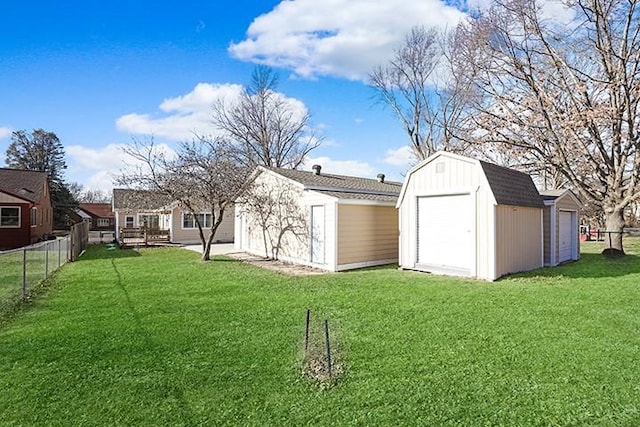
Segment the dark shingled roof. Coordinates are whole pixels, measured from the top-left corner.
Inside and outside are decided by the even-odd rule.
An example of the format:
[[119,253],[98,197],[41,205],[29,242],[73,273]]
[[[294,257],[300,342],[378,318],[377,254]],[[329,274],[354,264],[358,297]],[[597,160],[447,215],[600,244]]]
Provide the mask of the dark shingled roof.
[[45,172],[22,170],[4,168],[0,168],[0,191],[7,193],[19,198],[35,203],[39,203],[45,198],[46,192],[46,188],[48,181],[48,174]]
[[567,190],[565,189],[556,189],[552,190],[548,190],[540,191],[540,194],[544,201],[545,200],[553,200],[563,195]]
[[80,209],[96,217],[101,218],[110,218],[114,217],[114,213],[112,212],[112,208],[111,204],[107,203],[79,203],[79,209]]
[[482,161],[479,161],[496,200],[497,204],[505,205],[544,208],[544,203],[542,198],[538,192],[530,176],[524,173],[511,169]]
[[172,203],[172,200],[166,196],[156,192],[147,190],[117,189],[113,189],[113,209],[148,210],[155,210],[160,209]]
[[270,170],[278,174],[302,184],[306,189],[317,191],[330,196],[342,199],[355,199],[388,202],[394,203],[397,199],[401,189],[402,183],[391,181],[380,182],[376,179],[321,173],[317,175],[313,172],[288,169],[274,168],[265,168],[265,169]]

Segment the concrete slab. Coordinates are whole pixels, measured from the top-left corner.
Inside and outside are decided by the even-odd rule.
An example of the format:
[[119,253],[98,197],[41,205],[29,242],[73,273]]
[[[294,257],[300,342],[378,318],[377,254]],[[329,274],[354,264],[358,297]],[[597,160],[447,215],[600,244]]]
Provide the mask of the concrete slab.
[[[211,247],[210,255],[224,255],[236,252],[239,250],[234,249],[234,243],[221,243],[219,244],[212,244]],[[202,253],[202,247],[201,243],[196,245],[185,245],[184,248],[195,252]]]

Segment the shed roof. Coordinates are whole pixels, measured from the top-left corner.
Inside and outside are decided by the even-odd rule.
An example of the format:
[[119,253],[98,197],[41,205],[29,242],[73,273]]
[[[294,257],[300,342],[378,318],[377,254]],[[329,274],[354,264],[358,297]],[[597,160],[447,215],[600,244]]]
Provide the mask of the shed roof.
[[171,204],[172,200],[167,196],[160,193],[148,190],[118,189],[113,189],[113,209],[148,210],[156,210],[161,209]]
[[544,203],[533,182],[530,176],[524,173],[511,169],[475,159],[444,151],[439,151],[429,157],[416,165],[409,170],[405,178],[400,196],[396,207],[400,207],[401,204],[408,187],[408,183],[414,173],[440,157],[445,156],[455,160],[472,164],[479,165],[497,204],[529,207],[544,208]]
[[47,193],[48,179],[48,175],[46,172],[23,170],[4,168],[0,168],[0,191],[30,202],[39,203],[45,199]]
[[340,199],[349,199],[377,201],[395,203],[402,187],[402,183],[393,181],[387,181],[381,182],[377,179],[323,173],[317,174],[313,172],[288,169],[263,167],[259,167],[273,172],[303,185],[304,189],[316,191],[326,195]]
[[545,190],[539,192],[541,196],[544,201],[554,201],[568,196],[571,200],[572,199],[577,206],[582,207],[583,205],[577,196],[571,190],[567,189],[554,189],[552,190]]
[[79,203],[79,209],[93,216],[100,218],[109,218],[114,216],[112,209],[112,205],[108,203]]
[[544,203],[530,176],[524,173],[511,169],[482,161],[479,161],[493,194],[497,204],[505,205],[544,208]]

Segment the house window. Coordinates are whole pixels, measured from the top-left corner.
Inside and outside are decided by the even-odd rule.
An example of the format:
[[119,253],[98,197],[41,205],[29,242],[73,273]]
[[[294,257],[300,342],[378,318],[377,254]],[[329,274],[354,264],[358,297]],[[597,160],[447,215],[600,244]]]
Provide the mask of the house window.
[[126,216],[125,219],[125,228],[133,228],[134,226],[134,217],[132,216]]
[[[213,222],[212,219],[212,215],[209,213],[197,213],[198,220],[203,228],[210,228]],[[183,225],[183,229],[193,229],[197,227],[193,214],[183,213],[183,219],[182,223]]]
[[97,226],[100,227],[108,227],[110,223],[109,219],[107,218],[98,218],[97,221]]
[[37,209],[36,207],[32,207],[30,211],[30,224],[32,227],[37,226]]
[[20,217],[21,207],[0,207],[0,227],[5,227],[9,228],[12,227],[19,228],[21,224],[20,223]]

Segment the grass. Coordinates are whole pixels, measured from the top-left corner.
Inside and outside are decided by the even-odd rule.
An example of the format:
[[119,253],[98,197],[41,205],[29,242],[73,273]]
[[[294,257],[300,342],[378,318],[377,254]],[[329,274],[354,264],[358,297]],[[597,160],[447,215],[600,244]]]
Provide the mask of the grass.
[[[603,260],[594,244],[585,244],[581,262],[512,276],[491,284],[401,271],[388,267],[310,277],[288,277],[224,258],[203,264],[195,253],[177,249],[127,251],[92,248],[77,262],[66,266],[52,278],[46,293],[0,327],[0,410],[0,425],[297,425],[404,425],[611,426],[640,424],[640,241],[628,240],[628,257],[620,260]],[[344,372],[334,386],[324,388],[301,374],[305,308],[311,307],[316,325],[328,318]]]

